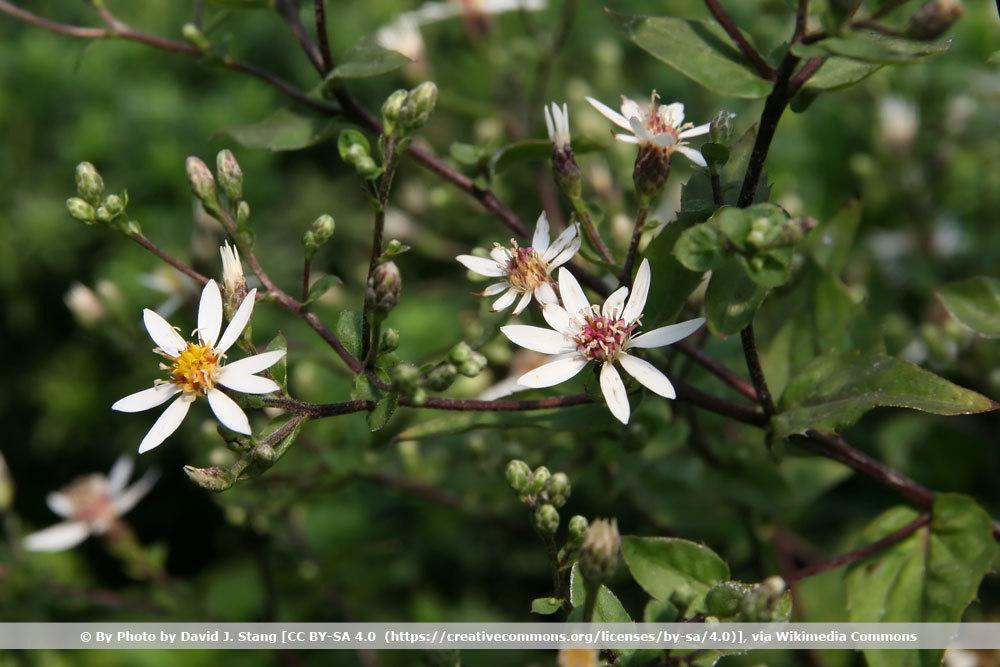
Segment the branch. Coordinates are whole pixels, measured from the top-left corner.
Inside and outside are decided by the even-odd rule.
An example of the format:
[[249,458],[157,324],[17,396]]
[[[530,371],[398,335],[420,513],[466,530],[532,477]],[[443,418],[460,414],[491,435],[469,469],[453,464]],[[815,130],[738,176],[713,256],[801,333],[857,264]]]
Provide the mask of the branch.
[[774,80],[776,75],[775,71],[752,45],[747,40],[733,20],[717,0],[705,0],[705,4],[717,21],[737,46],[747,60],[762,78],[769,80]]
[[319,52],[322,57],[322,62],[324,71],[329,71],[333,65],[333,61],[328,36],[325,11],[325,0],[314,0],[314,13]]
[[631,288],[632,280],[632,271],[637,253],[639,244],[649,211],[649,206],[642,205],[638,212],[635,221],[629,246],[623,266],[619,282]]
[[128,237],[172,267],[203,285],[208,282],[208,278],[183,262],[164,251],[142,234],[138,232],[133,233],[129,233]]
[[765,414],[769,416],[776,413],[776,407],[767,384],[756,342],[753,325],[749,324],[741,330],[741,340],[748,369],[760,404]]

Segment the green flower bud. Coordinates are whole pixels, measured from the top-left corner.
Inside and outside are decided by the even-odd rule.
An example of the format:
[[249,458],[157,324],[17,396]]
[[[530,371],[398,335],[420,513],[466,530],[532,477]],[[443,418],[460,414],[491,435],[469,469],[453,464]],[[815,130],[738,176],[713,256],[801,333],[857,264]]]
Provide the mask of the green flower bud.
[[921,40],[932,40],[939,37],[949,30],[954,23],[962,16],[964,9],[961,0],[931,0],[922,6],[913,14],[907,27],[906,34],[913,38]]
[[724,618],[735,616],[739,612],[744,599],[750,590],[749,586],[735,581],[719,582],[709,590],[705,599],[706,610],[709,615]]
[[96,210],[95,214],[98,221],[106,224],[111,222],[115,217],[105,206],[101,205]]
[[399,254],[409,249],[409,248],[396,239],[392,239],[387,242],[385,252],[386,255],[391,256]]
[[620,538],[616,521],[610,520],[598,519],[591,524],[586,533],[579,558],[579,565],[581,573],[589,582],[603,583],[611,577],[618,565],[619,560]]
[[543,504],[536,509],[533,518],[535,528],[541,533],[547,535],[554,535],[558,529],[560,521],[559,513],[555,507],[549,504]]
[[107,210],[112,217],[117,216],[125,210],[126,202],[121,196],[112,194],[106,197],[103,203],[103,207]]
[[505,471],[507,482],[516,493],[523,495],[527,493],[531,482],[531,471],[529,466],[522,460],[515,459],[510,461],[507,465]]
[[320,246],[330,240],[335,230],[335,222],[332,216],[325,214],[317,218],[313,223],[311,229],[314,235],[315,241]]
[[245,201],[240,201],[237,210],[237,221],[239,226],[242,227],[246,225],[250,216],[250,205]]
[[186,170],[192,192],[203,204],[208,211],[217,210],[219,206],[214,177],[211,172],[202,160],[193,156],[186,159]]
[[588,529],[588,522],[586,518],[580,515],[574,515],[570,520],[568,524],[568,544],[575,546],[582,544]]
[[426,124],[435,106],[438,92],[436,85],[429,81],[421,84],[408,93],[404,102],[399,111],[398,121],[403,130],[412,131],[418,129]]
[[243,195],[243,174],[241,168],[232,152],[225,148],[217,154],[217,172],[219,183],[223,191],[230,202],[235,202],[241,200]]
[[66,206],[71,216],[78,220],[92,225],[95,221],[96,212],[93,206],[92,206],[83,199],[78,197],[67,199]]
[[542,491],[551,475],[550,471],[544,466],[539,466],[532,475],[531,483],[529,487],[528,492],[532,494],[537,494]]
[[185,40],[200,50],[207,53],[211,48],[211,43],[200,29],[194,23],[186,23],[182,28],[182,35]]
[[392,368],[391,374],[391,378],[393,385],[407,393],[412,392],[417,386],[420,380],[421,374],[419,370],[415,365],[408,363],[401,363]]
[[427,399],[427,392],[422,388],[418,388],[412,393],[411,401],[414,406],[419,406],[424,405]]
[[375,313],[384,316],[394,308],[399,300],[402,287],[402,279],[400,271],[394,262],[389,261],[376,266],[371,275],[368,282],[368,302]]
[[777,576],[772,576],[760,583],[751,587],[742,600],[741,612],[746,622],[769,622],[775,620],[780,620],[787,610],[787,606],[782,604],[786,586],[784,580]]
[[733,120],[736,114],[725,110],[720,110],[712,120],[710,124],[709,134],[712,142],[727,146],[733,135]]
[[380,346],[380,350],[384,352],[392,352],[398,348],[400,340],[400,336],[399,331],[393,328],[389,328],[384,331],[381,336]]
[[562,507],[570,497],[571,489],[569,478],[565,473],[557,472],[548,479],[545,486],[545,492],[550,502],[557,507]]
[[220,492],[226,490],[232,486],[235,481],[234,476],[228,471],[223,470],[217,467],[199,468],[185,464],[184,471],[193,482],[201,487],[214,492]]
[[434,391],[443,391],[453,384],[458,372],[457,368],[452,364],[448,363],[444,363],[433,368],[427,375],[425,383],[428,388]]
[[449,359],[452,363],[459,364],[468,360],[472,357],[474,350],[464,341],[453,347],[449,353]]
[[76,185],[79,195],[88,202],[96,206],[102,199],[104,191],[104,183],[102,178],[94,166],[88,162],[80,162],[76,168]]
[[383,130],[384,134],[389,135],[393,134],[401,111],[406,100],[408,94],[406,90],[400,89],[391,94],[386,100],[382,107]]
[[458,372],[465,377],[476,377],[483,369],[484,365],[474,358],[465,361],[458,365]]

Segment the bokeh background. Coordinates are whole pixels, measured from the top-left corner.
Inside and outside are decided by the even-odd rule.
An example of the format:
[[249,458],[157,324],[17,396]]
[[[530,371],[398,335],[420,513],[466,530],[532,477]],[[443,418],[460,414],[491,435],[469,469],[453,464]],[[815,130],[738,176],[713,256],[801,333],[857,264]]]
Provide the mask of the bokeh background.
[[[156,413],[112,414],[112,401],[147,384],[157,365],[139,318],[141,309],[173,301],[175,323],[193,328],[196,291],[140,248],[106,229],[85,227],[66,214],[76,162],[92,161],[112,190],[128,189],[130,213],[150,239],[216,277],[220,231],[199,218],[184,176],[184,158],[232,148],[243,167],[259,254],[273,277],[291,291],[299,279],[302,232],[323,212],[337,219],[335,239],[316,256],[315,269],[344,279],[316,309],[327,320],[360,305],[372,215],[356,179],[329,139],[295,152],[244,148],[228,130],[257,123],[289,102],[261,83],[189,58],[112,40],[89,44],[0,17],[0,446],[15,491],[0,552],[0,617],[4,620],[530,620],[529,600],[549,593],[548,563],[524,509],[504,482],[503,467],[513,456],[569,473],[574,491],[564,515],[616,516],[624,533],[678,535],[711,545],[748,582],[780,571],[774,536],[791,532],[815,558],[848,550],[863,524],[899,499],[831,462],[793,456],[772,462],[758,433],[700,414],[697,422],[727,468],[712,468],[693,449],[690,423],[648,401],[629,431],[614,428],[603,416],[557,427],[455,428],[455,433],[401,441],[396,436],[409,426],[445,416],[401,411],[387,429],[371,435],[361,414],[310,424],[292,450],[266,475],[214,496],[190,483],[181,468],[226,460],[208,410],[200,404],[176,435],[137,464],[163,471],[158,485],[127,518],[153,558],[163,558],[168,582],[133,580],[97,538],[63,554],[29,555],[18,549],[19,536],[54,522],[44,495],[81,474],[107,470],[120,454],[132,452]],[[962,277],[996,274],[1000,261],[1000,162],[998,24],[994,3],[975,0],[952,31],[952,49],[923,64],[884,69],[850,90],[822,96],[804,114],[785,114],[767,166],[774,199],[791,212],[826,219],[852,198],[861,198],[865,212],[845,278],[890,350],[993,398],[1000,396],[1000,348],[951,321],[933,290]],[[580,3],[570,35],[556,54],[547,47],[561,20],[561,1],[537,11],[458,17],[422,28],[420,60],[395,73],[351,85],[352,92],[372,110],[393,90],[430,78],[442,93],[424,139],[466,173],[483,178],[479,158],[516,139],[545,137],[541,102],[567,100],[573,132],[607,148],[581,157],[588,190],[605,210],[604,232],[622,248],[631,227],[631,148],[609,143],[607,123],[583,101],[588,94],[612,103],[621,92],[640,98],[653,87],[667,100],[683,100],[692,120],[703,123],[723,107],[736,112],[740,130],[755,122],[761,102],[725,99],[696,85],[626,42],[603,10],[707,17],[701,1]],[[470,200],[411,163],[403,163],[387,233],[414,247],[398,261],[405,277],[404,297],[388,323],[402,332],[401,358],[430,361],[476,330],[483,305],[453,255],[509,238],[509,232]],[[848,431],[855,444],[934,489],[970,493],[994,514],[1000,513],[998,417],[944,418],[880,409]],[[259,344],[281,329],[288,339],[292,394],[312,401],[345,401],[351,388],[342,366],[307,329],[273,306],[260,306],[253,325]],[[273,11],[230,11],[211,36],[231,51],[310,89],[316,76]],[[566,217],[545,161],[528,161],[499,173],[489,185],[527,221],[546,207],[555,221]],[[415,4],[382,0],[330,4],[331,41],[335,56]],[[743,0],[727,4],[765,53],[779,46],[792,21],[788,2]],[[119,17],[150,32],[176,38],[192,16],[193,2],[111,3]],[[164,664],[174,657],[154,653],[0,656],[5,664]],[[840,573],[810,579],[801,589],[808,621],[844,616]],[[498,340],[486,348],[491,369],[452,388],[455,395],[473,395],[505,377],[513,350]],[[353,653],[261,655],[239,654],[246,664],[375,664]],[[21,4],[43,16],[96,26],[98,18],[78,0],[30,0]],[[468,653],[463,665],[555,664],[554,654]],[[1000,588],[989,575],[968,618],[996,619]],[[735,368],[743,368],[738,339],[710,339],[706,348]],[[673,186],[656,214],[666,222],[690,171],[675,162]],[[672,369],[706,390],[726,394],[720,382],[678,360]],[[778,653],[728,658],[729,662],[795,664],[801,655]],[[624,576],[614,589],[639,614],[640,590]],[[430,657],[386,652],[384,665],[413,665]],[[828,667],[856,664],[860,656],[830,653],[819,657]],[[215,664],[220,655],[184,653],[190,664]],[[334,139],[341,124],[318,129]],[[206,18],[222,11],[209,2]]]

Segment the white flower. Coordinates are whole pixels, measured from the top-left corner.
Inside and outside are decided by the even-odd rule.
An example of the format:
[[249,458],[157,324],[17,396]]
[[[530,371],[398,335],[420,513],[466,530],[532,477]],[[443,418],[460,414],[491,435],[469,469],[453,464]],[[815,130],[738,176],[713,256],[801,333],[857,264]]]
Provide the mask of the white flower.
[[157,380],[153,387],[122,398],[111,409],[124,412],[139,412],[159,406],[175,395],[180,394],[163,412],[140,443],[139,454],[155,448],[178,428],[196,397],[205,395],[217,419],[229,429],[247,435],[251,433],[248,418],[240,407],[215,385],[221,385],[235,391],[254,394],[266,394],[280,389],[274,381],[254,374],[270,367],[284,356],[285,350],[269,351],[223,365],[226,353],[237,340],[249,322],[254,304],[256,289],[250,290],[234,314],[224,333],[220,334],[223,317],[222,297],[217,283],[210,279],[202,291],[198,315],[197,341],[188,342],[162,317],[148,308],[143,313],[146,329],[158,347],[153,350],[167,361],[159,366],[170,373],[168,380]]
[[581,242],[576,225],[567,228],[550,244],[550,229],[546,215],[543,211],[537,221],[531,247],[521,247],[513,239],[509,248],[496,244],[488,258],[460,254],[456,259],[473,272],[488,277],[504,278],[504,281],[490,285],[481,294],[488,297],[503,293],[492,305],[494,312],[505,309],[521,296],[513,312],[516,316],[530,304],[533,294],[540,304],[558,300],[550,283],[552,271],[569,261],[580,248]]
[[406,12],[401,14],[392,22],[378,29],[375,35],[376,42],[383,48],[397,52],[416,62],[423,60],[425,52],[425,45],[420,28],[419,16],[412,12]]
[[571,143],[571,139],[569,127],[568,107],[564,102],[561,108],[555,103],[552,103],[548,106],[543,107],[546,125],[549,137],[555,147],[562,149],[570,147]]
[[64,296],[64,301],[67,307],[80,323],[85,326],[91,326],[99,322],[107,314],[107,310],[98,295],[88,287],[78,282],[74,282]]
[[701,153],[687,146],[684,139],[707,134],[710,128],[710,122],[696,127],[691,123],[684,123],[684,104],[677,102],[667,105],[659,105],[657,92],[653,91],[649,105],[645,107],[622,95],[620,114],[594,98],[587,97],[587,101],[606,117],[618,126],[632,134],[616,134],[614,138],[626,143],[655,147],[665,151],[669,154],[675,151],[679,152],[700,167],[706,167],[707,163]]
[[574,377],[591,361],[601,363],[600,385],[610,411],[621,423],[629,423],[630,407],[624,384],[615,367],[616,363],[643,385],[655,393],[669,399],[676,398],[675,390],[666,376],[647,361],[628,353],[632,348],[656,348],[672,344],[686,337],[701,327],[705,320],[700,318],[659,328],[637,335],[650,284],[649,261],[644,259],[636,275],[632,291],[623,286],[610,295],[601,307],[590,304],[576,279],[565,268],[559,271],[559,286],[562,305],[548,303],[543,306],[543,317],[553,329],[522,325],[501,326],[501,331],[513,342],[528,349],[555,356],[554,360],[521,376],[518,381],[524,387],[541,388],[555,385]]
[[60,490],[47,495],[47,504],[53,512],[67,520],[27,536],[24,540],[24,547],[31,551],[57,551],[71,548],[91,535],[102,535],[145,496],[155,483],[158,474],[149,471],[133,485],[125,487],[132,473],[133,463],[129,457],[121,457],[115,463],[108,475],[94,474],[79,478]]
[[222,264],[223,284],[227,295],[238,293],[246,288],[246,282],[242,266],[237,249],[226,241],[220,250]]
[[188,276],[166,265],[162,265],[152,273],[138,275],[138,282],[148,288],[166,295],[167,299],[155,309],[162,317],[170,317],[189,297],[193,297],[197,292],[198,284]]

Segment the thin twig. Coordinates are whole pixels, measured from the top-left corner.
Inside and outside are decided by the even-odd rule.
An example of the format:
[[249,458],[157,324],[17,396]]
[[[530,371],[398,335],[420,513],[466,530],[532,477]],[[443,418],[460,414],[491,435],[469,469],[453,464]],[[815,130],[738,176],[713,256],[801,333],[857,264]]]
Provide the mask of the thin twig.
[[333,62],[330,46],[326,21],[325,4],[325,0],[314,0],[314,18],[319,51],[322,58],[322,62],[324,71],[332,70]]
[[726,11],[717,0],[705,0],[705,4],[716,20],[737,46],[746,59],[763,79],[774,80],[775,76],[775,71],[757,50],[752,46]]
[[648,205],[642,205],[639,210],[636,217],[629,246],[620,277],[620,284],[631,287],[632,279],[632,272],[635,261],[642,232],[645,226],[649,211]]
[[128,237],[172,267],[203,285],[208,282],[208,278],[181,261],[164,251],[142,234],[138,232],[128,233]]
[[766,415],[773,415],[777,411],[767,384],[756,342],[753,325],[749,324],[741,330],[741,340],[749,372],[759,401]]

